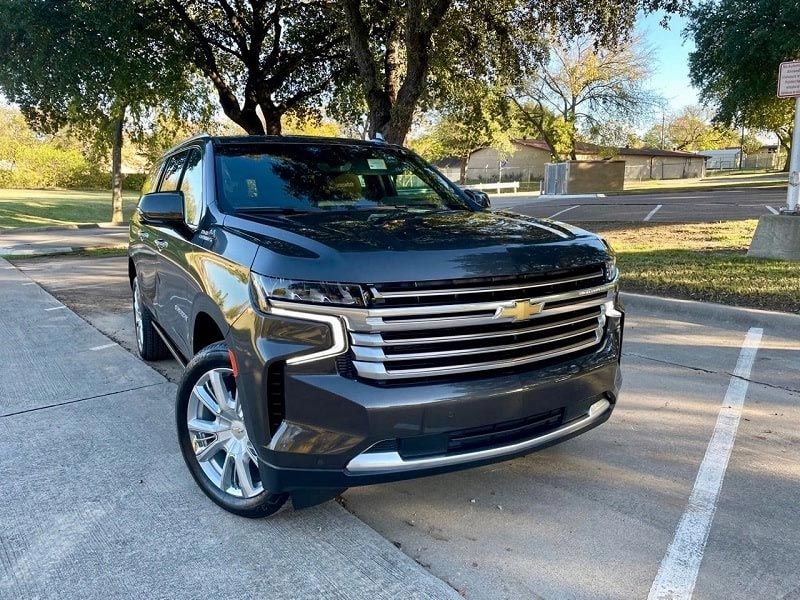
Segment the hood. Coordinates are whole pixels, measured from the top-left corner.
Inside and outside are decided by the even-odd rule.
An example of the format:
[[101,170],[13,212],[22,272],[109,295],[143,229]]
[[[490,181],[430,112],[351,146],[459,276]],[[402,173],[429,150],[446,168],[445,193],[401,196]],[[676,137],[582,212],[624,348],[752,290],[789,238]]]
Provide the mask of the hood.
[[350,211],[279,216],[227,216],[223,226],[232,233],[246,237],[259,245],[252,268],[255,272],[276,277],[354,283],[376,283],[481,277],[535,273],[605,261],[608,252],[602,241],[592,234],[560,223],[507,213],[452,211],[428,213]]

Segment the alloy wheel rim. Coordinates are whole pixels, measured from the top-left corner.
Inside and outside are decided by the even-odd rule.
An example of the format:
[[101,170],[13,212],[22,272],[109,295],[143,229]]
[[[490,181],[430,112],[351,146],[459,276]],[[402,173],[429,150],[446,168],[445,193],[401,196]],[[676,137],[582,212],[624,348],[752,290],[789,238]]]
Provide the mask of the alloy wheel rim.
[[253,498],[264,491],[254,447],[250,441],[245,427],[232,370],[228,368],[214,368],[202,375],[192,389],[187,408],[187,423],[190,440],[195,457],[201,469],[215,487],[227,494],[240,498]]
[[144,335],[142,323],[142,316],[141,295],[138,282],[135,279],[134,284],[134,321],[136,333],[137,344],[140,351],[144,348]]

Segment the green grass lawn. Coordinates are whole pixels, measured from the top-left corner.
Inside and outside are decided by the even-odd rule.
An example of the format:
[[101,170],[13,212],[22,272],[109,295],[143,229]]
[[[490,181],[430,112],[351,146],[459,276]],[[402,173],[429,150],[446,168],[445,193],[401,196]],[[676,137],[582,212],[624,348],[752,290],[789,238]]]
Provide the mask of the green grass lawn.
[[733,171],[710,175],[702,179],[649,180],[641,181],[626,181],[623,194],[640,194],[678,192],[704,190],[709,191],[719,189],[726,189],[744,187],[786,187],[789,174],[778,172],[743,172]]
[[[692,224],[654,224],[650,225],[604,224],[598,229],[617,251],[623,290],[773,310],[800,313],[800,262],[751,258],[745,255],[756,226],[756,220]],[[585,224],[591,230],[592,224]]]
[[[36,190],[0,189],[0,231],[20,227],[54,226],[79,223],[109,222],[111,218],[111,191]],[[139,196],[138,192],[123,192],[123,210],[127,221],[133,211]]]

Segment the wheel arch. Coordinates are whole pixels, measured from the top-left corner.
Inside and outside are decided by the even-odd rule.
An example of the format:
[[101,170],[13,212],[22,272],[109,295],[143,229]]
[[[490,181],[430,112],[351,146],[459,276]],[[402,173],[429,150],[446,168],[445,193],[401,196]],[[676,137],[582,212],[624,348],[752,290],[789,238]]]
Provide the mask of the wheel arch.
[[216,303],[206,296],[200,296],[195,299],[192,322],[190,345],[193,356],[209,345],[216,342],[225,341],[230,326]]
[[136,276],[136,267],[134,261],[132,257],[128,256],[128,267],[129,283],[131,288],[133,288],[133,283]]

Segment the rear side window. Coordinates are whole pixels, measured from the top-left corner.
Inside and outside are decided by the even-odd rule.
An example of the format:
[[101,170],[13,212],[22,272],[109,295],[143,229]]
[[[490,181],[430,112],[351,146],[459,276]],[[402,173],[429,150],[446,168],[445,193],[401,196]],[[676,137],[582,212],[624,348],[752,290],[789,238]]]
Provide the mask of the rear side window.
[[151,169],[147,175],[142,187],[141,192],[142,195],[155,191],[161,167],[163,163],[159,160]]
[[180,189],[184,195],[184,203],[185,219],[187,224],[192,227],[198,227],[203,207],[203,190],[202,186],[203,180],[202,157],[201,153],[199,149],[192,149],[189,153],[186,162],[186,166],[184,174],[180,184]]
[[184,164],[187,156],[187,152],[183,152],[167,159],[167,161],[159,191],[175,191],[179,189],[180,180]]

